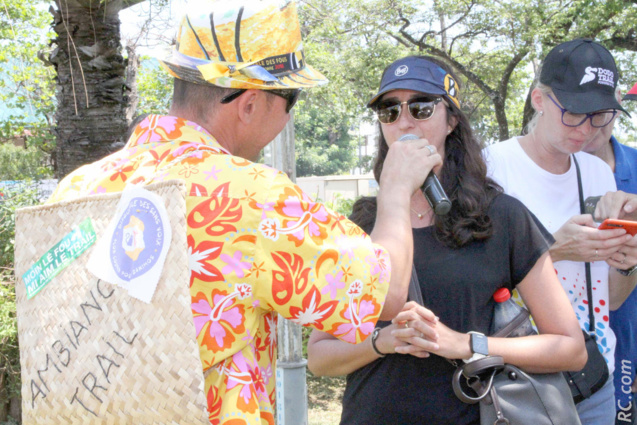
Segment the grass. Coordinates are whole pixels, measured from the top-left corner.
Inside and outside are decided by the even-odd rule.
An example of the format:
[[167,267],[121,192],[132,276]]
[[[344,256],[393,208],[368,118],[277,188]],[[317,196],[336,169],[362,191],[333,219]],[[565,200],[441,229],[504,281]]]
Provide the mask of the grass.
[[334,425],[339,423],[342,409],[341,403],[345,386],[345,377],[316,377],[309,372],[307,374],[308,398],[308,425]]

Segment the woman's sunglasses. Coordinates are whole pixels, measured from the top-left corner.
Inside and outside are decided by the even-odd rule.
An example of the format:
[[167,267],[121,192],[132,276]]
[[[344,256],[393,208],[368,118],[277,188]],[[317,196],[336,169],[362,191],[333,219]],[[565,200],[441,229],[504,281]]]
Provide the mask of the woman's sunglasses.
[[[285,99],[287,103],[286,108],[286,113],[289,113],[297,101],[302,90],[303,89],[288,89],[278,90],[263,90],[269,93],[276,95]],[[236,91],[221,99],[221,104],[226,104],[231,102],[236,99],[244,93],[248,89],[240,89]]]
[[439,97],[432,100],[431,99],[415,98],[405,102],[392,101],[380,102],[376,109],[376,113],[380,122],[384,124],[390,124],[396,122],[400,116],[402,109],[402,105],[406,104],[410,114],[415,120],[422,121],[427,120],[432,117],[435,111],[435,106],[443,100]]

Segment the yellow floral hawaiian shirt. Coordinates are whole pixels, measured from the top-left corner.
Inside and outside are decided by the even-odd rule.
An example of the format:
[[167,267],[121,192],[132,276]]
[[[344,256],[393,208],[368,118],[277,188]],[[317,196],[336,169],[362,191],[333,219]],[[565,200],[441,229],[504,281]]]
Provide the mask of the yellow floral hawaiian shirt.
[[210,423],[215,424],[274,424],[274,410],[277,313],[297,323],[327,332],[345,341],[358,343],[370,335],[380,314],[388,287],[390,268],[388,254],[349,220],[313,200],[279,171],[229,154],[207,131],[197,124],[178,117],[151,115],[139,124],[123,149],[95,163],[81,167],[63,180],[48,202],[55,202],[85,195],[122,191],[126,184],[143,185],[170,179],[181,179],[187,183],[187,215],[191,305],[203,368]]

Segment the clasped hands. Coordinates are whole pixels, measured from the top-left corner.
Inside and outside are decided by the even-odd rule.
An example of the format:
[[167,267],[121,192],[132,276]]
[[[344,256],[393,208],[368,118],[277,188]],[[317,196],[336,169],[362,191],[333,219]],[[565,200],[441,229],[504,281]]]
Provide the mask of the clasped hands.
[[469,335],[455,331],[444,325],[432,311],[412,301],[408,301],[401,311],[392,321],[391,325],[383,329],[376,343],[382,353],[388,353],[409,354],[421,358],[429,357],[430,353],[453,359],[470,357],[469,344]]

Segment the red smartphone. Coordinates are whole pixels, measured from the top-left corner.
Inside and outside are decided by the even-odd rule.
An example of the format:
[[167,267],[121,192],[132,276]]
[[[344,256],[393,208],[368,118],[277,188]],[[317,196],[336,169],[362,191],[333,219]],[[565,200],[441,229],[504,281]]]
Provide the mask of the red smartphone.
[[614,219],[606,219],[600,224],[599,229],[613,229],[622,228],[626,230],[630,234],[634,236],[637,232],[637,221],[622,220]]

